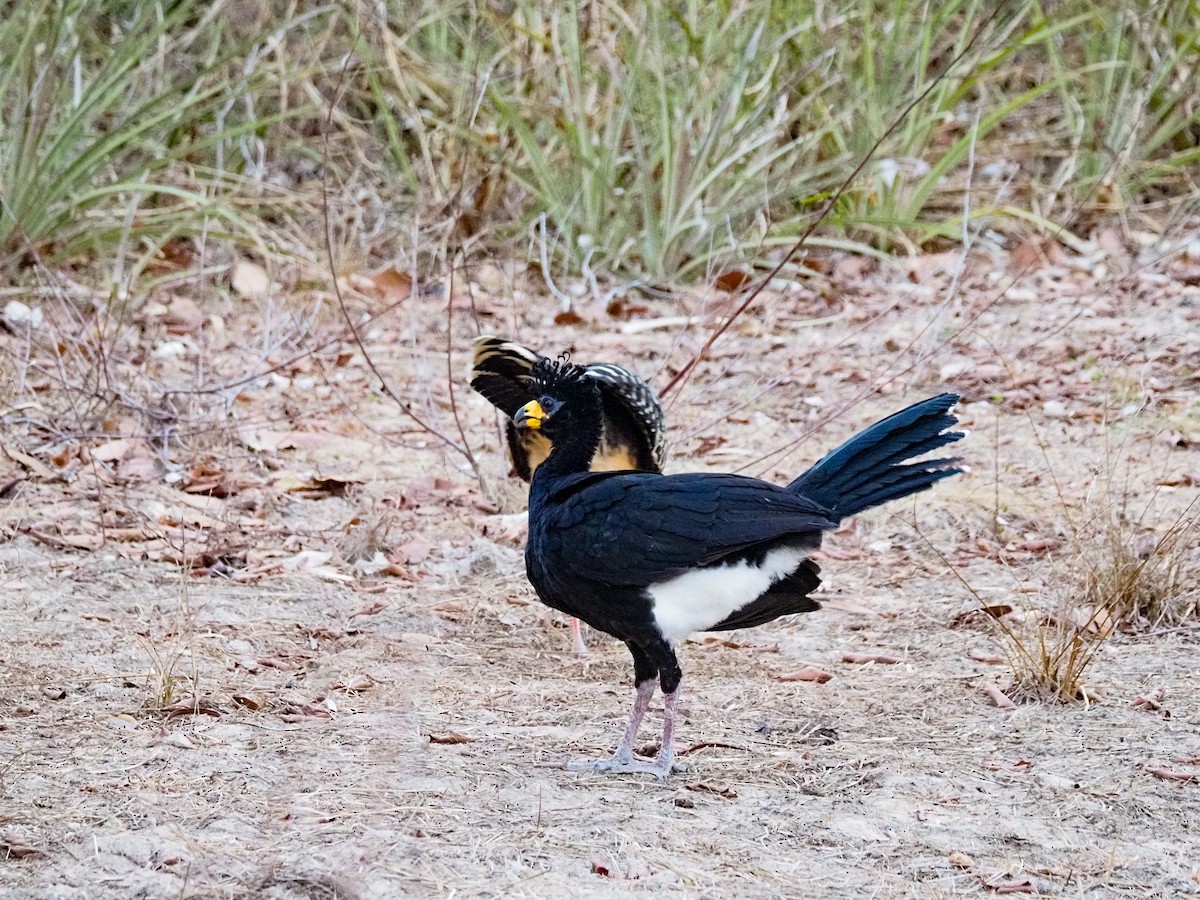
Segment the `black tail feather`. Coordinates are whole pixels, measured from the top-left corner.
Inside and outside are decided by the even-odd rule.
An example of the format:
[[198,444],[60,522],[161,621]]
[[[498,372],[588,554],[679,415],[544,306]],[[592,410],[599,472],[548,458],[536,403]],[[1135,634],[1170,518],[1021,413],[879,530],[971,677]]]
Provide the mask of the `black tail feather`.
[[827,508],[841,518],[926,489],[939,480],[961,472],[957,457],[910,463],[911,459],[964,438],[964,432],[946,431],[959,421],[949,411],[958,400],[958,395],[945,393],[913,405],[867,428],[830,453],[791,483],[789,487]]

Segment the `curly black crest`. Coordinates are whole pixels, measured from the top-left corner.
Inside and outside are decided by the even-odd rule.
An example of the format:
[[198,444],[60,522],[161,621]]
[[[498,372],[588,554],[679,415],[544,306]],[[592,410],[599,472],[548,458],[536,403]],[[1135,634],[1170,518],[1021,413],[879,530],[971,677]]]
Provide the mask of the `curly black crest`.
[[541,395],[545,394],[554,395],[591,383],[585,368],[571,363],[569,359],[569,353],[562,353],[558,359],[542,358],[531,369],[530,386],[535,394]]

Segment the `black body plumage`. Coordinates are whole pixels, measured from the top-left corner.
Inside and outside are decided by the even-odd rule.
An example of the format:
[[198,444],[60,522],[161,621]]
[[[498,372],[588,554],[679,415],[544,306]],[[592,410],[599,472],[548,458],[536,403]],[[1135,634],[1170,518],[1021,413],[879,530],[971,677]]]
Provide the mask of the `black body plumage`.
[[[884,419],[845,442],[786,487],[732,474],[655,475],[636,472],[588,472],[588,463],[602,437],[600,390],[581,367],[542,359],[532,368],[529,389],[538,399],[517,411],[517,424],[546,436],[554,448],[532,477],[530,500],[530,531],[526,554],[527,574],[542,601],[626,642],[633,656],[637,694],[633,716],[613,758],[596,765],[606,770],[649,771],[664,778],[671,771],[674,711],[681,674],[673,647],[690,632],[757,626],[783,615],[813,611],[820,607],[809,595],[820,583],[818,568],[808,557],[844,517],[917,492],[961,471],[955,458],[909,461],[962,438],[951,410],[957,395],[940,394]],[[651,763],[632,757],[632,742],[658,677],[667,699],[667,719],[658,759]]]

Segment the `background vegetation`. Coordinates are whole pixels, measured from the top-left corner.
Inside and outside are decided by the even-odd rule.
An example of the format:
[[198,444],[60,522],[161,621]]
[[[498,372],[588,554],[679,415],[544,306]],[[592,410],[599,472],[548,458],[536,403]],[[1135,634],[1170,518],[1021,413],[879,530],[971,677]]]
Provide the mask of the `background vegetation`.
[[454,248],[539,260],[552,276],[594,276],[625,282],[693,281],[735,263],[763,270],[802,231],[881,137],[872,159],[848,184],[815,240],[871,251],[901,252],[1042,230],[1084,235],[1102,221],[1160,234],[1197,209],[1200,143],[1200,4],[1190,0],[1149,4],[1132,0],[955,0],[931,5],[874,0],[681,0],[665,4],[593,0],[440,0],[316,5],[255,0],[90,3],[85,0],[14,0],[0,26],[0,266],[11,283],[38,269],[99,266],[122,293],[145,283],[165,251],[184,249],[188,269],[213,264],[231,240],[269,254],[323,263],[323,190],[328,193],[338,269],[373,261],[429,262]]

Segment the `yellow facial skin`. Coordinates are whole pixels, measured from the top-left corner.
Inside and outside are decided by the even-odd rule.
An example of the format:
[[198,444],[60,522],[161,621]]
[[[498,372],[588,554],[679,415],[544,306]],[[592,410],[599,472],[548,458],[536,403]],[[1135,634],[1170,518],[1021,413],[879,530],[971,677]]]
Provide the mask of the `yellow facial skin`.
[[535,400],[529,402],[519,409],[514,417],[514,422],[517,427],[535,430],[540,429],[544,420],[548,417],[539,403]]

